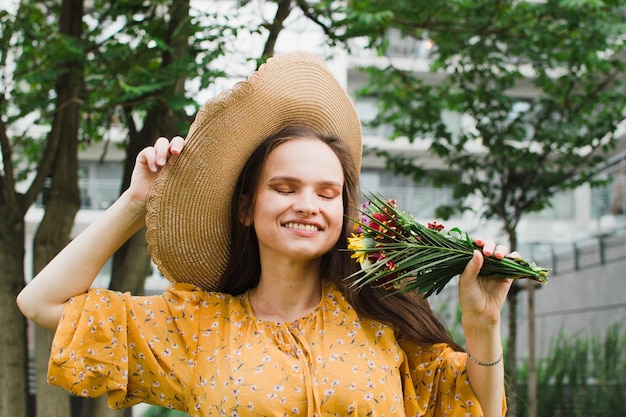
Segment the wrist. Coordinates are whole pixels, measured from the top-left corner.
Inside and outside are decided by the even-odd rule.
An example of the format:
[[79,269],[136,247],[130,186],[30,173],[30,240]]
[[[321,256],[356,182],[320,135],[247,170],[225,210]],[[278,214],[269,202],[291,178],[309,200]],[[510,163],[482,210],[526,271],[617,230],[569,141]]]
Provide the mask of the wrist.
[[147,209],[147,202],[145,199],[138,197],[135,193],[128,189],[123,191],[118,200],[123,203],[127,210],[139,214],[144,213]]
[[465,335],[469,334],[467,333],[481,335],[490,334],[495,332],[500,333],[501,322],[499,316],[497,319],[471,318],[467,318],[463,317],[461,322]]
[[497,358],[503,353],[500,326],[491,327],[479,326],[469,326],[464,328],[464,332],[467,352],[470,353],[473,358],[480,362],[489,363],[497,360]]
[[500,353],[500,354],[496,359],[488,361],[484,361],[476,359],[475,357],[471,355],[470,351],[468,349],[467,354],[467,356],[469,360],[470,360],[477,365],[485,367],[489,367],[494,366],[498,364],[502,361],[503,361],[504,353],[502,349]]
[[135,230],[135,232],[141,229],[145,224],[145,218],[147,211],[146,201],[133,197],[128,191],[124,191],[114,204],[119,206],[120,213],[126,213],[122,216],[127,223],[126,228]]
[[[463,325],[463,329],[466,343],[467,350],[473,354],[478,359],[485,362],[489,362],[502,352],[502,345],[500,325],[492,324],[490,325],[480,324],[472,323]],[[479,353],[483,351],[486,355]]]

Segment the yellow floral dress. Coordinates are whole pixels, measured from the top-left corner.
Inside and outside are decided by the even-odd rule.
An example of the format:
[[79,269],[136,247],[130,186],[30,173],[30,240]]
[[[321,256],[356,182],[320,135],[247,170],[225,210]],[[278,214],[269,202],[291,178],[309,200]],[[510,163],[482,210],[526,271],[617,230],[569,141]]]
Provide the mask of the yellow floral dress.
[[432,416],[481,416],[482,411],[469,385],[465,371],[466,354],[455,352],[444,344],[422,347],[406,342],[398,342],[391,328],[376,321],[359,317],[339,291],[331,285],[325,285],[321,302],[314,311],[292,323],[268,322],[255,318],[247,294],[235,297],[221,293],[203,291],[189,284],[171,284],[163,295],[142,297],[100,289],[92,289],[68,302],[53,342],[48,377],[50,383],[61,386],[76,395],[93,397],[108,394],[109,407],[120,408],[143,402],[185,411],[192,417],[211,416]]

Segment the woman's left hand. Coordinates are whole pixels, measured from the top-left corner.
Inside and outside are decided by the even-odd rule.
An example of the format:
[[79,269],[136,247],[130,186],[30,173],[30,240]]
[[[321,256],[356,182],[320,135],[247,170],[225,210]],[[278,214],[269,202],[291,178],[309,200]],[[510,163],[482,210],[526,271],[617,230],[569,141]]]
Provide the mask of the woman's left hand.
[[463,324],[480,327],[498,325],[500,321],[500,312],[512,283],[511,279],[501,279],[490,277],[479,276],[479,272],[483,264],[483,257],[492,256],[501,259],[506,256],[513,257],[520,257],[517,252],[509,253],[509,249],[490,240],[474,239],[476,245],[482,247],[482,251],[476,250],[473,257],[468,263],[460,277],[459,284],[459,296],[462,308]]

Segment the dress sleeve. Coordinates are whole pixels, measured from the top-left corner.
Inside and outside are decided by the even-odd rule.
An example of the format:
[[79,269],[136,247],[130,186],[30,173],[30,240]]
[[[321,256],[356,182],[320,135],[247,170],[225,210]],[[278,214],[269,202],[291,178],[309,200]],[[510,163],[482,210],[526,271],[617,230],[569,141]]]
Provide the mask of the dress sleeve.
[[108,405],[112,408],[124,408],[140,402],[144,402],[181,410],[185,409],[184,389],[195,363],[199,299],[190,288],[179,288],[179,291],[170,291],[160,296],[146,297],[134,297],[129,294],[100,289],[91,289],[85,294],[73,298],[67,303],[53,341],[48,372],[48,383],[60,386],[75,395],[97,397],[108,393]]
[[[483,417],[483,411],[470,385],[466,370],[467,353],[455,351],[445,343],[426,346],[422,346],[402,340],[400,344],[406,356],[404,370],[405,374],[404,383],[404,388],[405,407],[407,416],[454,417],[458,416],[473,417]],[[506,411],[506,402],[503,397],[503,417]]]

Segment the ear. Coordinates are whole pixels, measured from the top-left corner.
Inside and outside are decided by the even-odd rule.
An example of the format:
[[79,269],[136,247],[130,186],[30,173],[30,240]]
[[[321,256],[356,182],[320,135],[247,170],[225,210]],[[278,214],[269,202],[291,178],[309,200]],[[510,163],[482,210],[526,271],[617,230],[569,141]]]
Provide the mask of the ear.
[[242,225],[248,227],[252,225],[253,219],[251,207],[250,200],[247,196],[242,196],[239,203],[238,212],[238,219]]

